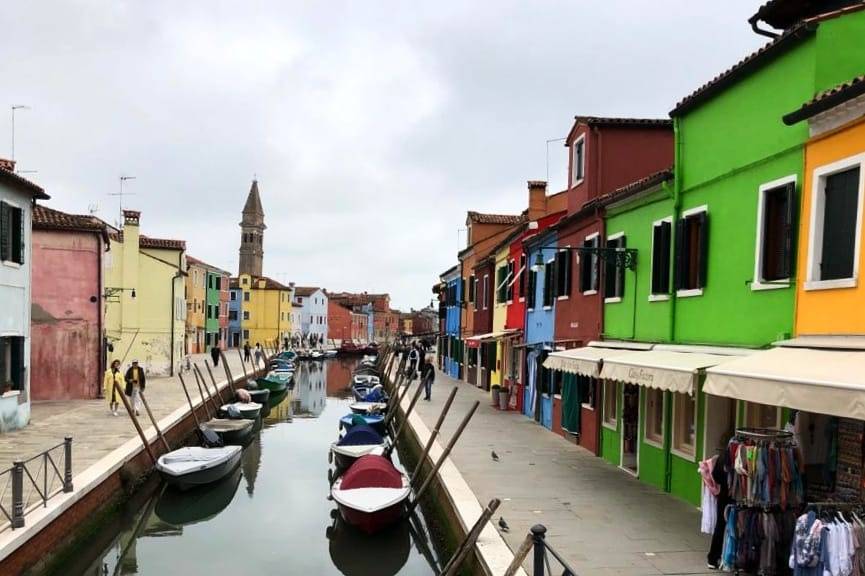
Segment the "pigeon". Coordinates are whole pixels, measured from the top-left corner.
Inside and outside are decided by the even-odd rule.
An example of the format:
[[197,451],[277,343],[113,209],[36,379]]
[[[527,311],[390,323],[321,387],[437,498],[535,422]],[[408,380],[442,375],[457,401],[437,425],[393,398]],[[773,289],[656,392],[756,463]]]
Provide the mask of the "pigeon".
[[491,456],[492,460],[497,462],[499,461],[499,457],[495,451],[491,451]]
[[503,532],[509,532],[510,529],[503,517],[500,517],[498,523],[498,524],[500,528]]

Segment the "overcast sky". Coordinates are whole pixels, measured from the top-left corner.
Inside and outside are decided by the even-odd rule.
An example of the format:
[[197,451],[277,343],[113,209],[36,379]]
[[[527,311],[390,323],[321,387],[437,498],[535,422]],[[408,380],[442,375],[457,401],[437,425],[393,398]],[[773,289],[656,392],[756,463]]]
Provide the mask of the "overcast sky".
[[[438,274],[454,264],[467,210],[517,214],[527,205],[526,179],[546,179],[546,140],[566,136],[575,114],[665,117],[676,101],[765,42],[746,25],[761,0],[707,2],[690,0],[448,1],[173,2],[108,1],[13,2],[0,11],[0,93],[0,156],[11,154],[10,105],[29,105],[16,116],[16,160],[52,197],[48,206],[81,214],[96,206],[99,217],[112,222],[117,218],[119,175],[133,175],[125,205],[142,211],[142,230],[146,235],[184,239],[190,254],[236,273],[240,213],[254,174],[258,177],[266,218],[264,273],[278,280],[339,290],[390,292],[394,308],[426,306]],[[564,187],[566,154],[560,142],[549,145],[551,192]]]

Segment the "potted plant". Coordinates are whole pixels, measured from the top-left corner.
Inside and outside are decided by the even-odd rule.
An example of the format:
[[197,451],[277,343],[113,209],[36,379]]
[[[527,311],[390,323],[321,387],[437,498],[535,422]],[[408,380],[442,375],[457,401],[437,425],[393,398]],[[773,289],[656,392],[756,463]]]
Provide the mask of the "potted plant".
[[500,406],[500,397],[501,385],[496,384],[491,387],[492,393],[492,405],[496,407]]

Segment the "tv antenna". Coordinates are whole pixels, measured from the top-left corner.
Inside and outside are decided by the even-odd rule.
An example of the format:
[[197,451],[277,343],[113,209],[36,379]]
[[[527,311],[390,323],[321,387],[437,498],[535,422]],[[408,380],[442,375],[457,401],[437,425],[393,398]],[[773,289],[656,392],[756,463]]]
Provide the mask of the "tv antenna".
[[121,175],[119,178],[119,192],[115,193],[109,193],[108,196],[117,196],[119,199],[119,210],[120,218],[119,223],[123,223],[123,197],[130,195],[135,195],[135,193],[129,192],[124,192],[124,182],[128,180],[133,180],[137,178],[134,176]]

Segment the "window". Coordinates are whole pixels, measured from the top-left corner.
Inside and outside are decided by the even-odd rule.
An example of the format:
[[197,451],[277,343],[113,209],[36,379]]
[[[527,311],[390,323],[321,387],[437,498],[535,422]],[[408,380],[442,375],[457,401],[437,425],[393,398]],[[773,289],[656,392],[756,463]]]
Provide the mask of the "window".
[[840,288],[857,286],[858,269],[860,214],[862,209],[863,179],[862,165],[865,161],[865,155],[860,155],[816,170],[814,174],[815,190],[811,218],[811,231],[806,289]]
[[237,292],[233,291],[231,291],[230,296],[230,300],[232,301],[236,301],[237,299]]
[[664,219],[653,224],[650,300],[654,296],[667,296],[670,291],[670,264],[672,233],[672,219]]
[[[596,294],[598,287],[598,258],[597,254],[583,251],[580,255],[580,291],[585,294]],[[599,244],[599,234],[593,234],[585,239],[583,243],[583,248],[592,249],[598,248]]]
[[237,311],[235,310],[230,310],[229,313],[229,320],[232,321],[236,321],[237,319]]
[[218,290],[222,290],[222,278],[221,276],[217,276],[216,278],[215,276],[215,289]]
[[244,340],[248,340],[249,338],[249,330],[245,329],[243,331],[243,338]]
[[243,311],[243,320],[249,320],[250,318],[250,312],[248,311]]
[[680,296],[698,295],[706,285],[707,262],[708,256],[708,215],[706,207],[701,207],[684,213],[682,218],[676,223],[675,246],[675,286]]
[[580,401],[581,406],[589,409],[594,410],[596,406],[596,379],[587,376],[579,375],[577,377],[577,383]]
[[475,302],[477,283],[474,275],[470,275],[468,281],[468,302],[474,304]]
[[242,278],[241,282],[243,285],[247,285],[248,283],[248,279],[249,278],[246,277]]
[[529,271],[527,265],[526,254],[524,253],[520,255],[519,286],[519,296],[524,299],[526,295],[526,290],[528,279],[528,273]]
[[250,300],[250,292],[245,292],[243,293],[244,299],[243,297],[244,301],[249,302]]
[[604,391],[603,406],[603,422],[604,426],[615,429],[617,428],[617,382],[613,381],[605,380],[603,387]]
[[571,185],[575,186],[582,182],[584,177],[585,159],[585,136],[581,135],[572,145],[571,150],[572,156],[571,160],[572,164],[572,176]]
[[796,199],[795,201],[796,178],[793,176],[761,186],[758,193],[758,222],[754,281],[751,285],[752,289],[758,289],[787,286],[792,271],[794,251]]
[[[624,294],[625,274],[625,268],[616,264],[616,260],[610,259],[604,263],[605,276],[604,283],[604,292],[605,300],[615,302],[620,301]],[[609,237],[607,241],[607,249],[620,249],[625,248],[626,242],[626,237],[622,234]]]
[[555,260],[551,260],[544,265],[543,307],[551,307],[555,298],[555,275],[554,271],[555,267]]
[[745,420],[748,427],[765,428],[781,428],[781,411],[779,407],[760,404],[757,403],[745,402]]
[[516,281],[515,274],[515,262],[511,259],[507,264],[507,280],[505,290],[506,302],[513,302],[514,292],[514,285]]
[[508,290],[507,286],[508,272],[508,265],[497,268],[496,273],[496,303],[504,303],[507,299],[507,294]]
[[483,288],[482,303],[483,309],[487,309],[489,300],[489,275],[485,274],[483,278]]
[[8,390],[23,390],[25,379],[24,352],[24,338],[19,336],[14,336],[10,337],[0,337],[0,393]]
[[645,439],[647,443],[655,445],[658,447],[663,447],[664,433],[664,391],[659,389],[643,388],[646,400]]
[[569,250],[560,250],[555,257],[555,275],[556,283],[555,296],[559,298],[566,298],[570,295],[571,289],[571,259]]
[[526,302],[527,309],[531,310],[535,308],[536,301],[537,281],[537,272],[533,270],[529,270],[528,277],[528,282]]
[[672,450],[679,455],[692,459],[695,453],[696,441],[696,401],[693,395],[681,393],[673,393],[673,427]]
[[22,209],[11,205],[4,202],[0,202],[0,261],[10,262],[20,264],[24,263],[25,242],[24,219],[24,213]]

